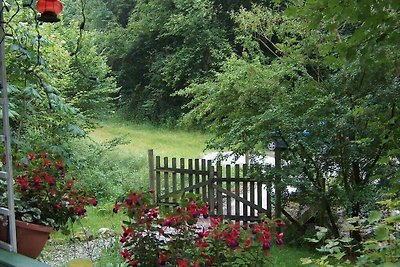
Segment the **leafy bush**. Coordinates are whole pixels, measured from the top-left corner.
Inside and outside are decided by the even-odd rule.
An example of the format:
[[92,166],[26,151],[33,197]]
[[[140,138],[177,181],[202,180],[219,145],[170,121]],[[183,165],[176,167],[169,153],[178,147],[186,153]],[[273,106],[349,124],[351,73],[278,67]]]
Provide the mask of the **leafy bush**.
[[147,185],[147,181],[141,178],[148,172],[146,158],[130,154],[126,155],[122,155],[118,150],[118,146],[126,143],[123,137],[119,137],[103,143],[98,143],[88,140],[82,140],[78,143],[73,144],[71,149],[72,153],[70,163],[73,172],[82,177],[84,185],[95,192],[100,201],[111,201],[126,192],[126,188],[131,188],[137,190]]
[[[400,233],[399,229],[400,217],[396,212],[385,217],[381,211],[372,211],[368,218],[351,218],[347,221],[351,224],[350,230],[355,231],[361,231],[363,239],[360,244],[354,243],[353,239],[348,237],[331,239],[327,238],[328,229],[319,226],[316,238],[308,239],[312,243],[322,243],[322,246],[317,250],[325,254],[325,255],[318,259],[305,258],[301,260],[304,265],[319,266],[387,266],[397,266],[400,262],[400,240],[399,242]],[[379,202],[386,207],[386,211],[392,212],[394,208],[399,208],[400,200],[390,200]]]

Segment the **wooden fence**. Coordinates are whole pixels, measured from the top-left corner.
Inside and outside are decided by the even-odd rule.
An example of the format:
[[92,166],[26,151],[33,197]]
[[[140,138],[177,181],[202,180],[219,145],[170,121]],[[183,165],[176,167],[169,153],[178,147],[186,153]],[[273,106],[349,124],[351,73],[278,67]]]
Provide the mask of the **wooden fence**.
[[238,221],[254,221],[259,219],[260,214],[265,214],[271,219],[271,207],[270,186],[264,181],[255,180],[248,177],[249,169],[248,165],[227,165],[223,166],[219,163],[215,164],[211,161],[207,161],[203,159],[180,159],[164,157],[162,160],[160,156],[154,156],[153,150],[148,150],[150,188],[154,190],[157,203],[161,205],[176,205],[176,196],[188,192],[192,192],[200,195],[203,201],[209,203],[210,215]]

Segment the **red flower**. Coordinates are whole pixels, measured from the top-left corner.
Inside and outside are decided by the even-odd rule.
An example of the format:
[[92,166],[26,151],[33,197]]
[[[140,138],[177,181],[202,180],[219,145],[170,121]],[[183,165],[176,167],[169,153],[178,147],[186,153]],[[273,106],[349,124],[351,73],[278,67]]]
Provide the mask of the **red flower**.
[[54,178],[50,175],[49,175],[46,173],[44,178],[47,183],[51,186],[55,184]]
[[246,237],[245,244],[245,249],[249,249],[251,246],[251,240],[249,236],[247,239]]
[[208,207],[205,203],[201,209],[200,208],[200,212],[206,220],[208,217]]
[[132,256],[132,253],[127,249],[125,249],[120,252],[120,253],[122,257],[128,260],[130,260]]
[[197,247],[203,248],[207,248],[209,245],[209,244],[201,239],[199,240],[197,240],[195,244]]
[[61,210],[62,209],[62,205],[59,203],[58,203],[54,205],[54,209],[57,211]]
[[35,176],[34,179],[34,186],[36,187],[40,187],[41,183],[41,178],[39,176]]
[[33,160],[37,157],[36,156],[35,154],[28,154],[28,160],[32,161]]
[[220,224],[222,220],[221,218],[210,218],[211,223],[211,227],[214,228]]
[[116,200],[114,206],[113,211],[114,213],[118,213],[118,212],[121,208],[121,207],[117,201]]
[[27,176],[23,175],[25,176],[18,176],[16,179],[16,180],[19,185],[19,189],[22,191],[26,191],[28,188],[29,184]]
[[276,239],[276,244],[279,245],[283,245],[284,241],[283,243],[283,232],[279,233],[275,233]]
[[72,186],[73,186],[74,182],[75,181],[71,180],[67,182],[66,183],[66,188],[69,190],[71,190]]
[[77,206],[79,207],[75,207],[75,211],[77,215],[82,216],[86,213],[86,209],[82,206]]
[[195,202],[193,201],[191,201],[188,206],[187,211],[191,214],[193,218],[198,218],[200,214],[200,212]]
[[50,153],[45,152],[47,153],[43,153],[41,156],[41,158],[46,159],[44,158],[48,158],[49,154]]
[[45,159],[43,161],[43,165],[44,167],[48,167],[52,166],[53,162],[52,164],[52,161]]
[[90,202],[93,206],[97,206],[98,203],[96,198],[92,198],[91,200],[90,198]]
[[225,241],[228,246],[229,247],[233,249],[238,247],[239,246],[239,242],[237,240],[237,235],[231,234],[225,234],[225,239],[226,237]]
[[135,267],[138,266],[139,262],[139,260],[135,259],[136,260],[132,260],[129,262],[129,266]]
[[189,265],[189,261],[186,257],[185,259],[178,259],[178,260],[177,262],[179,267],[190,267]]
[[204,228],[204,226],[201,232],[198,232],[198,236],[199,238],[208,237],[209,233],[209,231],[205,231]]
[[63,162],[61,161],[57,161],[56,160],[55,165],[59,170],[63,170],[64,168]]
[[170,257],[171,256],[165,255],[160,251],[159,250],[158,257],[158,262],[160,266],[165,266],[165,265]]

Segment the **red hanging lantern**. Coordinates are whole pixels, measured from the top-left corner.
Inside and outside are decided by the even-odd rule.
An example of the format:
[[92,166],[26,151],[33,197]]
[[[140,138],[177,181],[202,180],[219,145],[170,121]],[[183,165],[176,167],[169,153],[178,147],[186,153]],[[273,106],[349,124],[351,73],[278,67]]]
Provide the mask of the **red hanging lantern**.
[[39,0],[36,5],[37,10],[40,14],[38,20],[44,22],[57,22],[61,20],[57,17],[61,12],[63,8],[63,7],[62,3],[58,0]]

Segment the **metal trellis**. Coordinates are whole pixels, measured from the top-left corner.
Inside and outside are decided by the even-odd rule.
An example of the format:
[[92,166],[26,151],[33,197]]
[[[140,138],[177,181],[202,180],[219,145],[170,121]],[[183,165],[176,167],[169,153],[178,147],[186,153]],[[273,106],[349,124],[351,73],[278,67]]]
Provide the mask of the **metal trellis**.
[[0,83],[2,97],[0,99],[2,110],[3,132],[0,136],[1,141],[3,142],[5,155],[5,163],[0,173],[0,179],[6,181],[7,191],[6,190],[7,198],[7,207],[0,207],[0,214],[7,218],[8,226],[8,232],[9,242],[0,241],[0,248],[2,248],[12,252],[17,252],[16,231],[15,220],[14,199],[13,182],[12,165],[10,133],[8,99],[5,56],[5,25],[6,23],[4,19],[4,2],[0,0],[0,27],[1,25],[0,34],[0,65],[1,85]]

